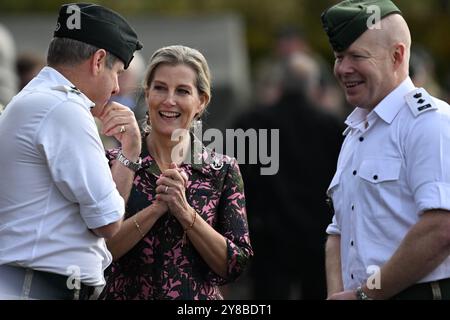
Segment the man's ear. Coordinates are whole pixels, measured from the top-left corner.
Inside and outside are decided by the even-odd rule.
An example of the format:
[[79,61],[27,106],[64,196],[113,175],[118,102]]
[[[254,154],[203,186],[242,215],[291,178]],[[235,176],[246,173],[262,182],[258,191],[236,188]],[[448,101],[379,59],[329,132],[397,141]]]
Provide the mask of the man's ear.
[[404,63],[406,52],[406,48],[405,44],[401,43],[397,43],[393,48],[392,59],[394,66],[395,69],[397,69]]
[[95,75],[99,74],[105,67],[106,65],[106,60],[107,52],[103,49],[98,49],[92,56],[90,62],[91,72]]

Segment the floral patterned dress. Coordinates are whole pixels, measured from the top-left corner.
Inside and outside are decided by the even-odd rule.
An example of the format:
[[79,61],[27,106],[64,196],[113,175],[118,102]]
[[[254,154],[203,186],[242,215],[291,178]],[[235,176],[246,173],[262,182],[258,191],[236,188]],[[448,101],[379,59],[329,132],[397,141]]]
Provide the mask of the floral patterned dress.
[[[227,277],[223,278],[212,271],[189,241],[182,245],[183,229],[177,219],[168,213],[160,218],[141,241],[136,244],[130,251],[112,264],[106,272],[107,283],[101,295],[102,299],[159,299],[209,300],[223,299],[218,287],[234,280],[242,273],[253,253],[250,242],[245,206],[245,199],[242,179],[236,159],[214,153],[200,144],[197,154],[191,145],[191,160],[198,160],[181,166],[189,176],[186,192],[186,199],[199,215],[225,238],[227,243]],[[143,168],[137,172],[127,205],[126,218],[130,217],[151,204],[155,198],[156,181],[161,173],[156,163],[148,151],[144,142],[141,156],[143,160]],[[118,150],[114,149],[107,152],[109,160],[114,160]]]

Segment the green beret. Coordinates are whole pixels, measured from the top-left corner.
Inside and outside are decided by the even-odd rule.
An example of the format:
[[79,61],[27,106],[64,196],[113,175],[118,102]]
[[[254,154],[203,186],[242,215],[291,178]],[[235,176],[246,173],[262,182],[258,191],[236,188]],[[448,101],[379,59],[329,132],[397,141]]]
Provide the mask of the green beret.
[[114,55],[124,62],[125,70],[129,65],[135,51],[139,50],[143,47],[137,38],[137,34],[124,18],[117,13],[109,9],[96,4],[82,3],[63,4],[60,9],[56,29],[54,32],[54,37],[68,38],[80,41],[106,50]]
[[[323,27],[329,38],[330,43],[334,51],[340,52],[345,50],[369,28],[368,24],[369,20],[373,17],[375,12],[379,12],[381,19],[391,14],[401,14],[401,12],[395,4],[389,0],[345,0],[335,5],[323,12],[321,16]],[[377,6],[379,10],[374,11],[372,6]]]

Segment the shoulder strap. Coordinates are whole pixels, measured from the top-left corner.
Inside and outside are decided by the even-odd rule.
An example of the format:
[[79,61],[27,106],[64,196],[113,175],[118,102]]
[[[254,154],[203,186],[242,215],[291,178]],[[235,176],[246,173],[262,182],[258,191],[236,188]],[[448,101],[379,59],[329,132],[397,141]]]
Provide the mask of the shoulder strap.
[[405,97],[406,103],[407,103],[414,116],[417,117],[422,114],[429,111],[438,109],[432,98],[426,90],[422,88],[418,88],[409,93]]

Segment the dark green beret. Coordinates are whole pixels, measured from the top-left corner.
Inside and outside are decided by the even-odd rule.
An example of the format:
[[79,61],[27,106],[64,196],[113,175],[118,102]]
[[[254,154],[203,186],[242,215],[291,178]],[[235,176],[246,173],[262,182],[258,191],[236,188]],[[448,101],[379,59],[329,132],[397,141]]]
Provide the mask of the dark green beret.
[[54,32],[54,37],[68,38],[73,39],[104,49],[113,54],[124,62],[125,69],[128,67],[136,50],[140,50],[143,46],[139,41],[136,33],[133,29],[123,17],[114,11],[96,4],[84,3],[73,3],[71,4],[64,4],[60,9],[56,29]]
[[374,15],[374,11],[371,6],[378,6],[381,19],[393,13],[401,14],[401,12],[391,0],[345,0],[324,11],[321,16],[323,27],[328,36],[331,45],[334,51],[339,52],[344,51],[368,29],[368,22]]

